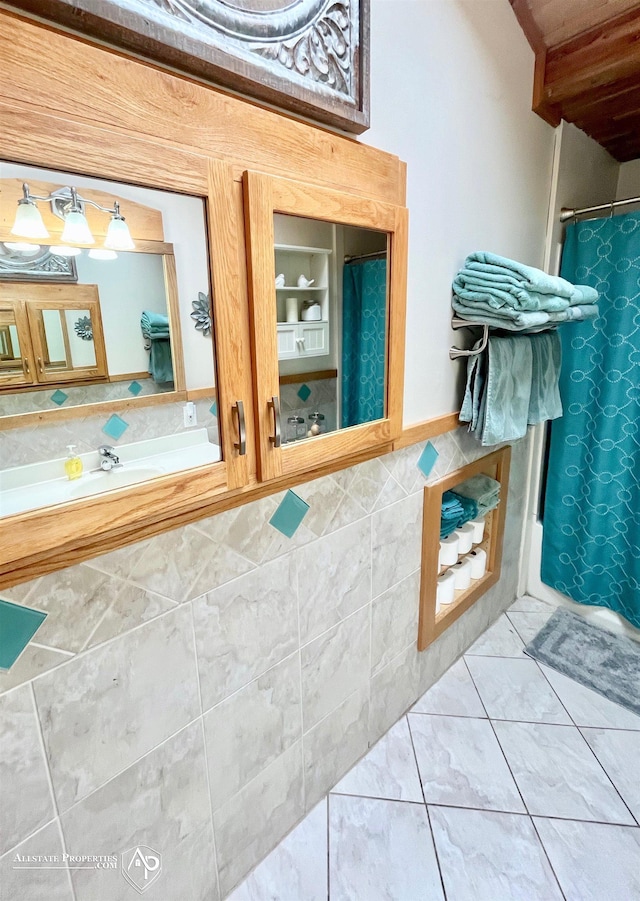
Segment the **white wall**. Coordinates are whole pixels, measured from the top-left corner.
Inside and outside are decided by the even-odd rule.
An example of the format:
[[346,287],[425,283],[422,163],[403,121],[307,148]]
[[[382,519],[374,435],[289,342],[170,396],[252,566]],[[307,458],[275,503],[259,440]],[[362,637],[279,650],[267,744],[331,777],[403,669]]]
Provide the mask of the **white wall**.
[[[619,171],[619,176],[616,194],[616,199],[623,199],[640,196],[640,159],[620,164]],[[637,210],[637,206],[631,206],[628,211]]]
[[469,252],[486,249],[534,265],[542,265],[553,149],[553,130],[531,111],[534,57],[507,0],[371,0],[371,128],[361,140],[399,155],[408,165],[408,203],[410,211],[406,369],[404,421],[407,425],[459,408],[459,374],[464,363],[449,361],[448,347],[457,340],[450,327],[451,280]]
[[149,364],[149,352],[144,349],[145,342],[140,327],[141,313],[146,310],[167,315],[166,292],[162,257],[155,254],[131,253],[120,253],[116,261],[98,261],[92,259],[84,252],[76,258],[79,284],[97,284],[99,288],[101,314],[107,355],[108,369],[110,375],[145,371]]

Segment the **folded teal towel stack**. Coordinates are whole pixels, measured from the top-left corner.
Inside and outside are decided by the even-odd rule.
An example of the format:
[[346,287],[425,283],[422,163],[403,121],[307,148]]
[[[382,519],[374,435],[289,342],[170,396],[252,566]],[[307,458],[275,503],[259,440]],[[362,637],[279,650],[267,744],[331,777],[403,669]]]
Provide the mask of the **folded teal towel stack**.
[[473,500],[477,505],[477,517],[483,517],[498,505],[500,497],[500,483],[494,479],[484,474],[479,474],[468,479],[456,486],[455,491],[456,495]]
[[464,519],[464,509],[459,498],[450,491],[443,492],[442,501],[440,538],[445,538],[461,525]]
[[598,292],[589,286],[572,284],[563,278],[549,275],[543,271],[491,253],[477,252],[468,256],[453,282],[453,307],[461,317],[512,330],[528,329],[578,319],[595,318],[598,314],[597,304]]
[[441,525],[440,535],[441,539],[445,538],[455,530],[467,522],[476,518],[478,514],[478,506],[476,501],[472,498],[459,495],[456,491],[446,491],[442,496]]

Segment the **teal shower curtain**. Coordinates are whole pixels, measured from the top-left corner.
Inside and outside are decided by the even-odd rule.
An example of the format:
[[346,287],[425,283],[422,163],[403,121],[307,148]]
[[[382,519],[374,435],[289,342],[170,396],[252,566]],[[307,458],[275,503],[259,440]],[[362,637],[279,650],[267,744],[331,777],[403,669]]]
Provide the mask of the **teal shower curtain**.
[[385,380],[386,316],[386,258],[347,263],[343,270],[343,333],[341,394],[342,402],[341,424],[343,428],[384,418]]
[[552,425],[544,512],[541,580],[582,604],[605,606],[621,614],[636,627],[640,625],[640,212],[611,218],[581,222],[568,226],[561,274],[570,281],[592,285],[600,292],[600,317],[594,321],[561,327],[563,358],[560,388],[565,414]]

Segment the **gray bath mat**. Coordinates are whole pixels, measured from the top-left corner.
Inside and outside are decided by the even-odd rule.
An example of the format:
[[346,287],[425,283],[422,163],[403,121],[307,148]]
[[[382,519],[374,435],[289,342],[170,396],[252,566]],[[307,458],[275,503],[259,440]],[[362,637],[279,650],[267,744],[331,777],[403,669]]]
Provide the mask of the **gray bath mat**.
[[582,617],[566,609],[558,608],[538,634],[525,648],[525,652],[531,657],[588,687],[640,716],[640,645],[625,636],[613,634],[589,623]]

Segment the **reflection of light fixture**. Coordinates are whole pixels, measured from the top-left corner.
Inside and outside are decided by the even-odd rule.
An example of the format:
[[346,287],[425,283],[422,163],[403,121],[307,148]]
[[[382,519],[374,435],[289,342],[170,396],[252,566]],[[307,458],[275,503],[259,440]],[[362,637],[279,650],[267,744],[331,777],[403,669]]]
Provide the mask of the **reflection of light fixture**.
[[11,251],[19,253],[32,254],[38,253],[41,245],[21,242],[3,242],[5,247]]
[[51,253],[60,256],[67,257],[78,256],[81,252],[81,248],[71,246],[67,245],[54,245],[49,248]]
[[117,259],[117,254],[114,250],[98,248],[96,249],[90,249],[88,252],[88,256],[93,259],[98,260],[104,261],[113,260]]
[[135,246],[124,218],[120,212],[119,202],[115,201],[113,208],[107,208],[91,200],[81,197],[75,188],[62,188],[46,196],[38,196],[30,193],[28,184],[23,183],[23,196],[19,201],[12,233],[22,237],[40,239],[48,238],[49,234],[45,226],[37,206],[37,201],[50,203],[53,214],[62,219],[65,223],[61,238],[66,245],[87,245],[96,243],[85,216],[85,205],[92,206],[102,212],[109,213],[112,217],[108,227],[104,247],[110,250],[133,250]]

